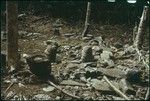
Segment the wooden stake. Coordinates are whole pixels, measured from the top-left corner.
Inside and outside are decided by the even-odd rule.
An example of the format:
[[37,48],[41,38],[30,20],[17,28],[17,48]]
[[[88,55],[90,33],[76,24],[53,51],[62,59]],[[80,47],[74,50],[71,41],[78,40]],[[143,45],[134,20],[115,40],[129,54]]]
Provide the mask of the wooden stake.
[[116,93],[120,95],[122,97],[126,99],[124,100],[131,100],[129,98],[118,89],[110,82],[106,76],[103,76],[104,80],[108,83],[113,90],[117,92]]
[[14,82],[11,82],[11,83],[7,88],[4,93],[6,93],[14,84]]
[[86,15],[85,25],[82,35],[84,37],[86,37],[88,32],[89,26],[89,21],[91,10],[91,2],[88,2],[87,6],[87,10]]
[[142,42],[144,33],[146,28],[147,20],[148,16],[147,18],[148,14],[148,8],[149,10],[148,6],[144,6],[143,12],[141,18],[139,25],[137,34],[135,39],[134,44],[138,49],[141,49],[143,43]]

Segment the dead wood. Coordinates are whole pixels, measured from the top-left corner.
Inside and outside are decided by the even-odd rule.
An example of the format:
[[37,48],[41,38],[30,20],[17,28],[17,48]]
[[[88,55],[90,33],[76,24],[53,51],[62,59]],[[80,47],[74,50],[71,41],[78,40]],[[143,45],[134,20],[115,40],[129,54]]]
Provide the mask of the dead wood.
[[89,21],[91,10],[91,2],[88,2],[87,7],[86,17],[84,31],[83,29],[82,36],[85,37],[86,37],[88,33],[89,25]]
[[143,42],[143,40],[142,42],[143,38],[146,27],[148,15],[148,9],[150,9],[146,6],[145,5],[143,11],[139,25],[137,34],[135,39],[134,44],[138,49],[141,49]]
[[145,98],[145,100],[149,100],[149,89],[148,87],[147,92]]
[[11,83],[4,92],[5,94],[14,84],[14,82],[11,82]]
[[131,100],[129,98],[118,89],[110,82],[106,76],[103,77],[104,79],[110,86],[114,91],[126,100]]
[[73,95],[65,91],[61,88],[54,84],[53,82],[49,81],[48,82],[49,84],[53,86],[57,89],[64,93],[65,94],[73,98],[80,99],[80,97]]

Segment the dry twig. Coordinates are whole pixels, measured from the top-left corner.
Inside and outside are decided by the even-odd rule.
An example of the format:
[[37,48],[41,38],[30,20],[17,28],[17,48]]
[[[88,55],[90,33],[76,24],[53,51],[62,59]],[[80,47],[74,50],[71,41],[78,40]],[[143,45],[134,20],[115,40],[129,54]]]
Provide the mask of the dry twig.
[[73,95],[63,90],[61,90],[63,89],[59,87],[52,82],[50,81],[48,81],[49,84],[53,86],[57,89],[59,90],[65,94],[74,98],[79,99],[80,99],[80,97]]
[[7,88],[4,93],[6,93],[14,84],[14,82],[12,82]]
[[148,87],[147,92],[145,98],[145,100],[149,100],[149,89]]
[[124,100],[131,100],[129,98],[118,89],[110,82],[106,76],[104,76],[104,80],[108,83],[113,90],[117,92],[116,93],[120,95],[122,97],[126,99]]

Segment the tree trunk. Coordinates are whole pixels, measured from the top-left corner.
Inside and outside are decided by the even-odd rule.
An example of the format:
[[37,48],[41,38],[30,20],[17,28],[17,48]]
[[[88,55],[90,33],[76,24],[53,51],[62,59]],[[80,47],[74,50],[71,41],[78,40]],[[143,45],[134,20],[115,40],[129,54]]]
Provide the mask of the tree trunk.
[[87,36],[89,27],[90,23],[89,25],[89,21],[91,10],[91,2],[88,2],[87,7],[86,17],[84,30],[83,31],[82,36],[85,37]]
[[7,1],[6,6],[6,23],[7,39],[7,59],[8,67],[12,67],[16,69],[18,65],[19,56],[18,53],[18,26],[17,19],[18,21],[17,16],[18,11],[17,6],[18,8],[17,3],[18,2],[12,1]]
[[144,7],[141,19],[139,25],[137,34],[134,42],[134,46],[138,49],[141,49],[143,43],[143,39],[144,33],[146,29],[147,22],[148,14],[148,9],[150,9],[146,6],[144,6]]

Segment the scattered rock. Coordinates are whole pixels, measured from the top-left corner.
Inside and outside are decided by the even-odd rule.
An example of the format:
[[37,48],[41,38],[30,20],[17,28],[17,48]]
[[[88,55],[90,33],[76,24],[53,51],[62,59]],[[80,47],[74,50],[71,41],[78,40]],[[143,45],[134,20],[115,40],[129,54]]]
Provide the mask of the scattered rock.
[[36,94],[38,95],[34,95],[32,99],[35,100],[53,100],[49,95],[43,94]]
[[26,86],[21,83],[18,83],[18,86],[20,87],[24,87]]
[[44,88],[43,87],[43,91],[48,92],[54,91],[55,88],[53,86],[49,86]]
[[126,50],[124,50],[126,54],[131,54],[136,53],[136,51],[134,47],[135,46],[130,46],[126,48],[124,49]]
[[25,20],[25,19],[27,15],[24,13],[23,14],[19,14],[18,16],[18,20],[19,20],[22,21],[20,20]]
[[130,94],[135,95],[136,93],[131,85],[127,80],[123,78],[123,79],[120,80],[119,85],[120,87],[123,92],[123,93],[128,94]]
[[68,50],[72,47],[68,45],[67,45],[62,47],[65,49],[63,50]]
[[74,50],[79,50],[83,47],[81,45],[77,45],[72,48]]
[[92,48],[95,55],[100,55],[102,53],[103,49],[98,46],[93,46]]
[[119,69],[113,68],[108,69],[104,68],[99,68],[96,70],[104,74],[105,75],[116,78],[121,78],[125,77],[126,73],[125,75],[125,72]]
[[88,66],[92,67],[96,67],[97,65],[97,63],[93,62],[87,62],[85,63],[81,63],[81,67],[84,68],[86,68]]
[[97,71],[97,68],[94,68],[89,66],[85,68],[86,73],[85,76],[87,78],[96,78],[102,75],[101,72]]
[[83,83],[81,83],[71,80],[63,80],[60,84],[64,85],[77,86],[87,86]]
[[54,99],[59,100],[62,98],[59,96],[58,96]]
[[6,95],[6,99],[10,99],[11,98],[15,96],[13,95],[17,94],[12,91],[11,91]]
[[80,64],[73,63],[69,63],[67,66],[67,68],[72,69],[76,69],[80,67]]
[[94,40],[98,41],[99,45],[101,46],[103,44],[103,40],[101,36],[98,36],[97,38],[96,36]]
[[[103,80],[99,81],[101,80],[95,79],[91,79],[91,83],[93,87],[97,90],[99,90],[105,92],[112,92],[113,91],[114,92],[110,87],[108,83]],[[114,82],[113,83],[119,90],[119,86],[118,83]]]
[[101,59],[104,60],[108,60],[113,58],[113,56],[112,52],[108,51],[103,51],[101,55]]
[[112,60],[105,60],[101,61],[101,62],[103,66],[103,67],[107,67],[107,65],[110,69],[110,67],[114,67],[115,64],[114,63]]
[[113,100],[125,100],[125,99],[120,97],[112,96],[113,98]]
[[117,43],[114,44],[114,47],[119,48],[117,49],[122,48],[123,48],[123,45],[122,44],[117,42]]
[[92,39],[92,37],[83,37],[83,39],[82,37],[83,41],[88,41]]

